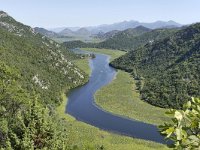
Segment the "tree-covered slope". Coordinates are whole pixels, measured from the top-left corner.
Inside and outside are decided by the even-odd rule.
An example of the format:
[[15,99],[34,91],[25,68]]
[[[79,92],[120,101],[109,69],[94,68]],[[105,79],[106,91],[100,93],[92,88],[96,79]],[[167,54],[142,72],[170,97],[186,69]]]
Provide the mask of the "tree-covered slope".
[[100,32],[93,37],[98,38],[104,40],[111,38],[117,34],[117,33],[121,31],[118,30],[114,30],[104,33],[105,32]]
[[62,121],[55,115],[54,110],[55,105],[60,103],[62,99],[61,98],[62,93],[72,88],[82,84],[87,80],[87,77],[83,71],[74,65],[70,60],[78,57],[68,51],[60,45],[49,39],[48,38],[37,33],[30,27],[22,24],[16,21],[6,13],[1,11],[0,14],[0,149],[67,149],[68,144],[62,144],[66,142],[66,137],[67,133]]
[[125,50],[127,51],[132,50],[142,45],[144,45],[150,42],[151,43],[155,41],[156,40],[162,39],[167,37],[174,33],[177,30],[173,29],[161,29],[151,30],[146,28],[146,31],[144,27],[137,27],[139,28],[131,29],[136,31],[141,28],[142,28],[144,32],[139,32],[139,34],[135,34],[135,32],[131,32],[131,30],[125,30],[120,32],[114,36],[98,44],[97,47],[102,48],[108,48],[121,50]]
[[[29,27],[21,24],[17,22],[13,19],[8,16],[6,17],[1,17],[0,20],[1,23],[7,24],[6,28],[4,26],[0,28],[0,58],[6,65],[14,67],[18,69],[23,78],[23,86],[28,89],[35,90],[41,94],[44,101],[50,103],[59,102],[60,92],[64,89],[69,89],[78,85],[84,81],[84,73],[72,63],[71,63],[70,59],[75,55],[69,52],[60,45],[49,39],[35,32]],[[13,30],[10,29],[11,26]]]
[[181,108],[183,104],[187,100],[192,96],[200,96],[200,36],[200,24],[194,24],[177,32],[169,37],[165,38],[165,39],[146,44],[145,46],[141,47],[129,52],[125,55],[111,62],[111,65],[117,68],[126,70],[132,73],[136,79],[139,79],[138,86],[141,93],[142,99],[154,105],[157,105],[163,107],[168,107]]

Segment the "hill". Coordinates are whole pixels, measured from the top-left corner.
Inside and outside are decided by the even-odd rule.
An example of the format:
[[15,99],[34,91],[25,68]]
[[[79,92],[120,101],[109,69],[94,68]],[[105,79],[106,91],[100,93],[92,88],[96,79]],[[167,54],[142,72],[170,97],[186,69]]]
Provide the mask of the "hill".
[[73,33],[75,32],[67,28],[66,28],[64,29],[58,33],[59,35],[66,36],[74,36],[75,33]]
[[[182,25],[176,22],[172,21],[157,21],[149,23],[141,22],[132,20],[130,21],[125,21],[119,22],[112,24],[106,24],[95,26],[83,27],[84,28],[91,32],[93,34],[98,34],[100,32],[106,33],[111,31],[116,30],[122,31],[131,28],[135,28],[139,26],[143,26],[147,28],[154,29],[163,28],[167,27],[170,28],[181,27]],[[49,29],[57,33],[61,31],[62,30],[67,29],[65,28],[72,30],[72,31],[76,31],[82,27],[63,27],[64,28],[59,28]]]
[[81,28],[76,31],[75,32],[76,35],[83,36],[87,36],[91,35],[90,31],[89,31],[85,28]]
[[156,41],[152,43],[151,42],[145,45],[127,53],[127,54],[113,61],[110,65],[116,68],[122,69],[132,73],[134,78],[138,80],[138,88],[140,91],[142,99],[152,104],[157,106],[169,108],[169,107],[176,108],[181,108],[185,102],[191,98],[191,96],[200,97],[200,84],[199,86],[200,78],[200,24],[198,23],[185,28],[170,36],[161,40]]
[[63,46],[69,49],[78,48],[92,48],[96,47],[96,43],[86,43],[79,40],[75,40],[77,41],[73,41],[63,42],[62,44]]
[[57,34],[61,35],[59,36],[90,36],[91,35],[90,31],[89,31],[85,28],[81,28],[76,31],[73,31],[67,28],[66,28]]
[[102,32],[100,32],[94,36],[97,38],[104,40],[111,38],[119,32],[121,31],[115,30],[107,32],[106,33]]
[[66,140],[66,136],[67,134],[62,122],[55,114],[54,109],[55,106],[62,102],[62,93],[82,84],[87,81],[87,77],[83,71],[82,71],[71,62],[72,59],[77,59],[76,55],[68,51],[63,47],[57,43],[36,32],[30,27],[16,21],[5,12],[1,11],[0,14],[0,149],[34,149],[53,149],[66,149],[62,143]]
[[177,29],[161,29],[151,30],[147,28],[141,26],[133,29],[128,29],[124,31],[122,31],[116,34],[112,37],[102,42],[97,45],[98,48],[108,48],[121,50],[125,50],[127,51],[132,50],[138,47],[139,46],[144,45],[150,42],[152,43],[153,42],[160,39],[166,38],[166,37],[171,35],[176,32]]
[[55,37],[60,36],[58,34],[52,31],[47,30],[43,28],[36,27],[35,26],[34,31],[46,36],[52,38],[50,37]]

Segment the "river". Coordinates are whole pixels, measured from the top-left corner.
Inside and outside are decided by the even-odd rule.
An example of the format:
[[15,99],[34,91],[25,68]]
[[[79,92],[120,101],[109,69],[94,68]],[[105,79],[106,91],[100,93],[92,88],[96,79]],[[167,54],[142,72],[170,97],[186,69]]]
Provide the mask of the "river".
[[109,66],[109,56],[101,54],[94,54],[97,56],[93,59],[90,59],[89,62],[92,72],[88,83],[80,87],[71,90],[68,96],[68,103],[66,107],[66,113],[67,113],[73,116],[78,120],[89,124],[104,130],[136,138],[148,140],[160,143],[167,143],[164,139],[159,133],[157,127],[153,125],[130,119],[107,112],[101,109],[95,104],[94,97],[95,92],[104,86],[108,84],[113,80],[117,73],[115,69]]

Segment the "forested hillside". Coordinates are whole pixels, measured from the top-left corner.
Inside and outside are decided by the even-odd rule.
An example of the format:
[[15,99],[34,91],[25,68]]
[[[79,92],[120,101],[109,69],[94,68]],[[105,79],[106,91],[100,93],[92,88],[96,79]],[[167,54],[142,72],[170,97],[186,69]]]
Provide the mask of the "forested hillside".
[[174,34],[162,40],[156,41],[152,43],[149,43],[144,46],[129,52],[125,55],[111,62],[111,65],[117,68],[125,70],[132,73],[134,77],[138,80],[138,87],[140,91],[143,100],[155,105],[162,107],[166,107],[181,108],[184,103],[192,97],[190,96],[199,97],[200,95],[200,35],[200,24],[198,23],[181,30]]
[[121,31],[118,30],[112,30],[112,31],[104,33],[105,32],[100,32],[94,36],[97,38],[104,40],[108,39],[114,36],[119,32]]
[[88,79],[84,72],[74,65],[70,60],[78,58],[74,54],[68,51],[63,47],[55,42],[37,33],[30,27],[22,24],[16,21],[6,13],[1,11],[0,14],[0,149],[40,149],[44,148],[49,149],[66,149],[67,145],[62,145],[66,138],[67,133],[62,125],[62,121],[54,114],[54,107],[62,101],[61,96],[62,94],[72,88],[85,83]]
[[[158,29],[152,30],[145,28],[147,29],[140,27],[141,28],[137,27],[139,28],[135,28],[135,30],[142,28],[144,32],[139,33],[141,34],[136,34],[130,30],[128,30],[122,31],[111,38],[108,39],[102,42],[97,45],[98,48],[109,48],[113,49],[124,50],[129,51],[134,49],[140,46],[144,45],[148,43],[151,43],[157,40],[167,38],[165,37],[172,35],[175,31],[176,33],[176,29]],[[134,30],[133,28],[132,30]]]

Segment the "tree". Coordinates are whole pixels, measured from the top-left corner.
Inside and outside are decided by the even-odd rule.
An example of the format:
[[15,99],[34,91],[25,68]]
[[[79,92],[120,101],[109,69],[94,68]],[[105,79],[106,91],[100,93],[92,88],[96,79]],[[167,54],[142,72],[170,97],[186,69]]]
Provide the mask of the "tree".
[[172,122],[174,123],[166,123],[163,125],[159,126],[161,134],[167,136],[165,137],[174,141],[174,148],[177,149],[182,149],[191,150],[189,149],[199,150],[200,148],[200,99],[196,98],[192,98],[192,100],[187,102],[184,106],[183,109],[184,110],[171,110],[166,114],[173,115]]

